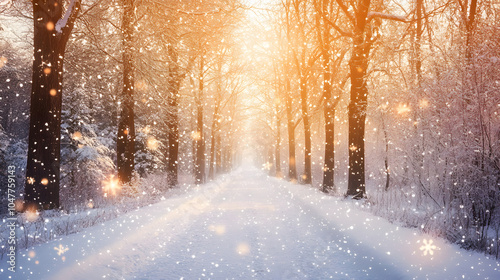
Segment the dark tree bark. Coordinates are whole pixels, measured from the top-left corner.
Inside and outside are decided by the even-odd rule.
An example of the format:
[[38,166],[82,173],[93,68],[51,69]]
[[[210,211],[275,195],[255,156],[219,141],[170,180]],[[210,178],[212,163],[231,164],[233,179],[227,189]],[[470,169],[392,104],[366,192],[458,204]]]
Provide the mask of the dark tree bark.
[[[280,117],[277,112],[277,116],[276,129],[277,129],[276,136],[275,155],[275,176],[280,178],[282,177],[281,164],[281,159],[280,155],[281,151],[281,117]],[[279,112],[278,108],[276,111]]]
[[334,100],[332,100],[331,69],[330,71],[330,28],[326,22],[324,17],[328,12],[328,0],[322,0],[321,13],[318,13],[317,18],[317,27],[323,66],[323,97],[325,101],[324,109],[325,127],[325,147],[322,191],[328,193],[334,190],[334,170],[335,166],[334,147],[334,127],[335,107]]
[[296,161],[295,156],[295,125],[292,114],[292,99],[290,95],[291,94],[290,89],[290,81],[287,77],[286,84],[286,96],[285,94],[286,104],[287,125],[288,133],[288,143],[289,161],[288,159],[289,168],[288,177],[290,181],[297,181]]
[[416,28],[415,49],[415,66],[418,86],[420,87],[422,79],[422,72],[421,67],[422,63],[421,58],[421,48],[422,26],[422,18],[423,4],[423,0],[416,0]]
[[122,3],[124,11],[122,21],[123,47],[123,87],[121,97],[121,108],[120,117],[118,125],[117,144],[117,161],[118,177],[121,183],[129,183],[133,177],[135,154],[135,137],[134,114],[134,71],[135,71],[133,54],[134,50],[133,45],[134,20],[135,6],[135,0],[123,0]]
[[220,90],[216,98],[214,111],[213,116],[211,132],[211,140],[210,153],[209,174],[209,178],[214,180],[215,176],[215,166],[216,157],[215,159],[216,147],[216,139],[219,133],[219,125],[220,114],[219,114],[221,98],[220,94]]
[[311,134],[310,127],[308,110],[307,91],[307,78],[306,74],[301,71],[300,78],[300,91],[301,103],[302,119],[304,127],[304,173],[302,176],[302,183],[307,184],[311,184],[312,180],[311,163]]
[[167,174],[167,178],[169,187],[174,187],[178,185],[178,171],[179,137],[179,121],[178,116],[179,110],[178,106],[179,90],[181,76],[179,72],[178,59],[177,53],[173,46],[169,45],[168,49],[170,62],[168,89],[169,93],[167,100],[168,108],[167,120],[168,128],[168,151]]
[[64,21],[62,0],[33,0],[34,31],[34,57],[32,73],[32,83],[28,155],[27,159],[25,193],[24,200],[27,207],[33,205],[38,208],[47,209],[54,209],[60,206],[59,197],[61,118],[63,74],[63,67],[64,55],[67,43],[80,7],[80,0],[72,1],[66,12],[68,16]]
[[477,0],[471,0],[468,17],[466,21],[466,56],[467,62],[469,65],[472,57],[472,43],[474,30],[476,13],[477,13]]
[[223,172],[222,163],[222,155],[221,136],[219,132],[216,136],[216,174],[220,174]]
[[197,130],[195,135],[196,147],[195,173],[195,184],[201,184],[205,182],[205,147],[203,125],[203,101],[202,103],[203,96],[203,92],[204,82],[203,77],[204,73],[204,61],[203,56],[200,56],[200,67],[199,72],[198,86],[199,86],[196,100],[197,118]]
[[351,82],[350,103],[348,108],[349,122],[349,134],[348,138],[349,144],[349,170],[347,195],[357,199],[365,197],[366,188],[365,187],[365,142],[364,140],[368,90],[366,83],[366,79],[368,63],[368,58],[372,42],[370,28],[367,28],[367,17],[370,4],[370,0],[362,0],[358,6],[355,15],[355,23],[353,35],[353,46],[352,55],[350,61],[350,76]]

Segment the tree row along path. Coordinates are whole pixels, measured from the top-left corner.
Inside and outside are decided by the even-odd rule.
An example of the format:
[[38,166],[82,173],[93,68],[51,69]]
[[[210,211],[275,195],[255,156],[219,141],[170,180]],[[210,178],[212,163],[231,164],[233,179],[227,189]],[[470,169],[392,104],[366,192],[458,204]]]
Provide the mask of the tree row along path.
[[22,279],[385,279],[500,279],[500,263],[481,254],[465,251],[440,239],[424,235],[413,229],[402,228],[362,210],[352,202],[325,195],[307,185],[298,185],[267,176],[260,170],[246,167],[205,185],[189,189],[184,193],[156,204],[127,213],[118,218],[61,239],[22,251],[15,278]]

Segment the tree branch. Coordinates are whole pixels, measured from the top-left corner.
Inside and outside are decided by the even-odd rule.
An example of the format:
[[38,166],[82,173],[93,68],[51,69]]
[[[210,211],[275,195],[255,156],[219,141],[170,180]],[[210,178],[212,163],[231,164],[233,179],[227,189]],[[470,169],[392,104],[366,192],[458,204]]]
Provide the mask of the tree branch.
[[388,14],[377,12],[369,12],[367,16],[367,20],[369,23],[372,19],[377,18],[385,19],[403,22],[409,22],[406,18],[405,16],[400,16]]
[[71,1],[67,9],[63,18],[59,19],[57,22],[55,26],[55,30],[60,34],[70,25],[72,29],[72,23],[74,23],[80,7],[80,0],[71,0]]

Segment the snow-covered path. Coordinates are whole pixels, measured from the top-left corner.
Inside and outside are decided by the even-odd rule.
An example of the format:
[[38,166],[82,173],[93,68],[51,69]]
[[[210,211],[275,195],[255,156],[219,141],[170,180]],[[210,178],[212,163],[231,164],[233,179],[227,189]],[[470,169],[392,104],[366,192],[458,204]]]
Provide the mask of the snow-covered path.
[[[500,279],[500,264],[480,254],[466,252],[439,239],[431,241],[437,248],[424,248],[432,238],[422,235],[415,230],[400,228],[355,207],[350,203],[325,195],[307,186],[295,185],[266,176],[260,170],[248,168],[234,172],[214,182],[198,187],[178,196],[124,215],[119,218],[51,243],[44,244],[23,252],[13,279],[255,279]],[[56,248],[64,249],[59,254]]]

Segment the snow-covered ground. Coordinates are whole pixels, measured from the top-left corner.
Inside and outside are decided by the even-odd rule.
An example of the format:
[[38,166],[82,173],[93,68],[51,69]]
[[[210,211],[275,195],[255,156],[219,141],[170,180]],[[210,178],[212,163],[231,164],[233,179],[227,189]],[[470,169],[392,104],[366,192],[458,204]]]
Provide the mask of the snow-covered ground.
[[156,204],[136,210],[102,224],[52,242],[21,251],[15,274],[6,270],[7,264],[2,260],[0,279],[27,279],[330,279],[500,279],[500,263],[481,254],[461,250],[456,246],[420,233],[416,230],[399,227],[359,209],[351,203],[324,194],[307,186],[293,184],[267,176],[257,169],[245,168],[222,177],[217,180]]

